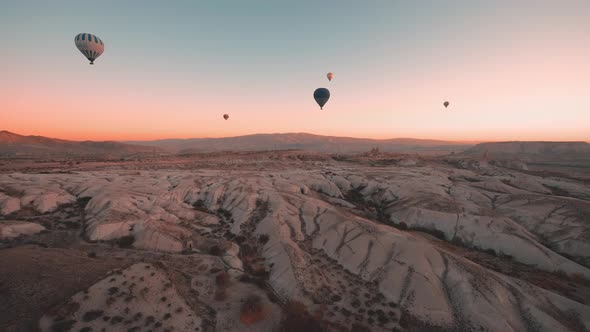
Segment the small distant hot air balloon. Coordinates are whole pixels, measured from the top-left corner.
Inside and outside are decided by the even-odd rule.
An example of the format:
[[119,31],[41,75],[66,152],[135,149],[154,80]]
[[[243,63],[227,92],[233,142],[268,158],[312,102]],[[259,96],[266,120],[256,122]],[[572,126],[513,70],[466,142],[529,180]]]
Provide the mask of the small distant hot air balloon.
[[443,104],[446,109],[448,107],[450,103],[447,101],[446,100]]
[[323,109],[323,106],[326,104],[330,97],[330,93],[328,89],[324,88],[319,88],[315,90],[313,95],[316,102],[317,102],[321,109]]
[[223,117],[226,121],[227,120],[229,119],[229,115],[228,114],[224,114]]
[[333,78],[334,76],[334,75],[333,73],[329,72],[328,74],[327,72],[327,77],[330,82]]
[[95,60],[103,53],[104,49],[104,44],[102,40],[96,36],[88,33],[79,33],[75,38],[75,45],[84,56],[89,60],[91,65],[93,65]]

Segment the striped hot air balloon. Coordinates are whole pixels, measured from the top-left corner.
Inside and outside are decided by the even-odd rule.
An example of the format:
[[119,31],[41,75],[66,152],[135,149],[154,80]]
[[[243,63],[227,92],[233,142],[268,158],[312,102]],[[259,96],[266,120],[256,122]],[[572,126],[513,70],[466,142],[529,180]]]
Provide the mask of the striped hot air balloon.
[[91,65],[93,65],[94,60],[102,54],[104,50],[104,44],[102,40],[96,36],[88,33],[79,33],[75,38],[75,45],[85,57],[89,60]]

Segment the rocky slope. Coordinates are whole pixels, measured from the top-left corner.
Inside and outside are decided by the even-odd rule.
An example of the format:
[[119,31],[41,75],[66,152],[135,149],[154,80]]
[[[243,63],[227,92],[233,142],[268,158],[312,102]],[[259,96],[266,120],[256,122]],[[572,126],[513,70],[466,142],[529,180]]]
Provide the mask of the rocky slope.
[[[220,269],[208,278],[196,270],[182,270],[192,292],[183,292],[184,300],[214,304],[217,313],[214,318],[202,313],[199,319],[213,320],[214,330],[232,330],[237,322],[224,327],[222,321],[242,322],[241,328],[273,330],[292,313],[293,303],[301,304],[326,330],[368,329],[372,330],[411,329],[518,331],[524,330],[581,331],[590,329],[590,303],[553,286],[519,277],[517,271],[528,269],[540,275],[555,275],[554,283],[578,281],[582,292],[590,276],[590,186],[570,179],[537,177],[474,161],[428,161],[411,159],[415,162],[384,166],[331,162],[281,163],[261,170],[204,168],[188,170],[112,170],[80,172],[69,174],[0,174],[0,214],[7,218],[35,222],[38,215],[47,216],[83,201],[80,222],[82,241],[95,246],[110,242],[145,252],[167,253],[176,259],[210,259],[216,255]],[[255,314],[244,314],[245,291],[239,291],[239,281],[258,283],[266,305]],[[511,266],[514,274],[477,260],[477,256]],[[214,277],[215,296],[202,294]],[[106,312],[96,294],[94,307],[79,307]],[[88,291],[103,292],[102,280]],[[72,317],[82,317],[81,308],[68,313]],[[76,294],[72,301],[81,304],[84,294]],[[42,322],[55,320],[49,313]]]

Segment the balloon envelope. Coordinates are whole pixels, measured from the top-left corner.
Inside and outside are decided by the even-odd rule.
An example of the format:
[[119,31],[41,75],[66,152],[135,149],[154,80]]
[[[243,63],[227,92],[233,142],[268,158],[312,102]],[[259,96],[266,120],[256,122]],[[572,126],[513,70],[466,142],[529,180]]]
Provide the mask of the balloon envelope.
[[229,116],[228,114],[224,114],[223,117],[225,120],[228,120]]
[[323,107],[329,99],[330,97],[330,93],[328,89],[324,88],[319,88],[315,90],[313,95],[316,102],[317,102],[321,109],[323,109]]
[[328,80],[331,81],[333,79],[334,75],[333,73],[329,72],[327,75]]
[[75,45],[84,56],[89,60],[91,65],[103,52],[104,50],[104,44],[102,40],[96,36],[88,33],[79,33],[75,38]]
[[449,102],[447,101],[446,100],[443,104],[446,109],[449,105]]

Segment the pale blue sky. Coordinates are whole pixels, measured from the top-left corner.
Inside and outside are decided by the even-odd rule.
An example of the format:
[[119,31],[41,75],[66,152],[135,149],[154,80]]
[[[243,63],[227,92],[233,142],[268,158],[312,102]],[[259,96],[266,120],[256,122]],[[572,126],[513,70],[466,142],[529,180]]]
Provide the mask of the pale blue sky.
[[[103,131],[90,132],[89,137],[210,136],[266,132],[307,131],[323,134],[383,137],[403,136],[476,139],[529,137],[555,139],[590,139],[590,126],[581,125],[576,119],[589,119],[590,92],[583,88],[588,82],[590,50],[590,1],[161,1],[0,1],[0,39],[2,43],[0,65],[6,74],[0,85],[0,95],[12,93],[12,102],[4,106],[5,123],[16,130],[24,128],[23,115],[31,119],[31,132],[46,130],[33,120],[40,115],[39,105],[26,100],[44,101],[54,115],[52,126],[74,138],[85,136],[76,117],[83,120],[104,109]],[[91,69],[83,66],[88,61],[74,48],[73,37],[80,32],[94,33],[105,41],[105,52]],[[330,87],[333,96],[321,116],[310,115],[317,109],[310,95],[316,87]],[[161,125],[156,128],[146,119],[118,129],[116,115],[123,113],[152,119]],[[75,95],[84,85],[104,103],[88,108]],[[235,128],[224,124],[206,125],[225,112],[233,113]],[[519,109],[530,122],[525,126],[503,123]],[[562,104],[560,126],[571,133],[554,130],[553,110]],[[440,105],[446,99],[451,100],[456,115],[442,115]],[[325,75],[329,70],[336,74],[334,81],[328,84]],[[289,117],[291,121],[265,121],[271,117]],[[196,128],[183,127],[187,121],[194,121]]]

